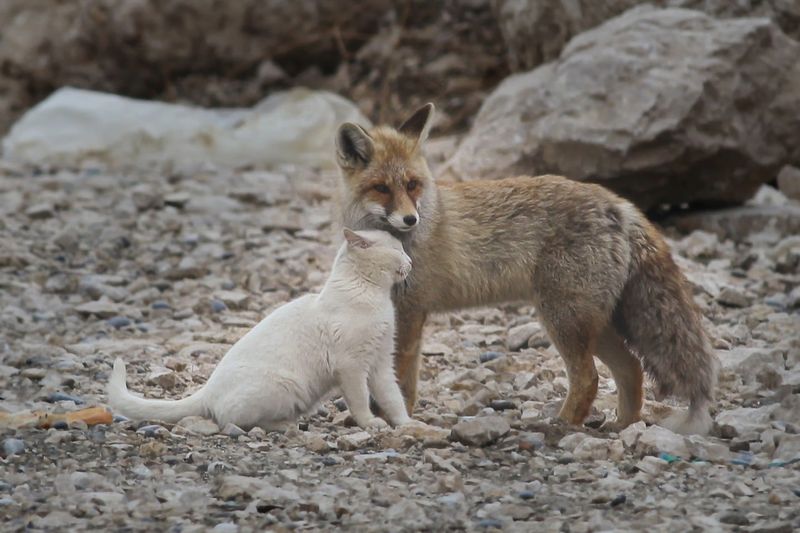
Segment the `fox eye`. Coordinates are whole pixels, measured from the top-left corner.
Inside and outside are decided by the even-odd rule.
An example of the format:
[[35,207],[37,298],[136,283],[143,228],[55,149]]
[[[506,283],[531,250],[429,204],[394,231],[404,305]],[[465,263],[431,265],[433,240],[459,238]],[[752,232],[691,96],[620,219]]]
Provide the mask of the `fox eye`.
[[419,184],[417,180],[412,180],[407,183],[407,187],[406,185],[408,191],[412,191],[416,189],[417,188]]
[[374,190],[380,193],[385,194],[389,194],[390,190],[388,186],[384,184],[375,184],[373,187]]

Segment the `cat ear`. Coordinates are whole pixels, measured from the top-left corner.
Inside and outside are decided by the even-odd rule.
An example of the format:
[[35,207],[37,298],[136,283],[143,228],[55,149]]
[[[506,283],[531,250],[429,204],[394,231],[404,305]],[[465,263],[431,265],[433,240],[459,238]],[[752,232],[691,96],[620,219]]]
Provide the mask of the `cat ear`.
[[435,108],[433,103],[427,103],[416,111],[413,115],[402,124],[398,130],[401,133],[417,140],[417,146],[420,146],[427,138],[432,124]]
[[374,243],[348,228],[343,228],[344,236],[348,244],[353,247],[364,249],[368,248],[374,244]]
[[367,166],[373,157],[374,148],[372,140],[368,133],[361,127],[352,123],[344,123],[338,130],[336,137],[336,144],[337,160],[340,167],[348,169],[353,169]]

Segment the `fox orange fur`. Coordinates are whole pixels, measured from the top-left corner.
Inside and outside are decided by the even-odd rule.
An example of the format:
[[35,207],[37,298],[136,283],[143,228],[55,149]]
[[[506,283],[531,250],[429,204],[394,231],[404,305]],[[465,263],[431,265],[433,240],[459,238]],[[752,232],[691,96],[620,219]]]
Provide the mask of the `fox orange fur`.
[[639,420],[643,397],[643,369],[653,378],[659,395],[674,395],[690,400],[689,409],[664,424],[683,433],[705,433],[711,426],[709,407],[712,401],[718,366],[687,281],[674,262],[660,233],[635,206],[599,185],[581,183],[550,175],[448,184],[435,182],[421,150],[430,128],[434,105],[426,104],[398,129],[380,127],[369,130],[348,122],[340,127],[336,140],[338,160],[342,175],[340,205],[344,224],[355,229],[385,229],[401,240],[415,267],[405,284],[395,287],[394,298],[397,315],[396,369],[409,414],[415,406],[422,330],[429,313],[522,300],[534,303],[539,319],[565,362],[570,386],[559,417],[578,425],[585,419],[596,396],[598,379],[593,356],[597,356],[611,371],[618,389],[617,428]]

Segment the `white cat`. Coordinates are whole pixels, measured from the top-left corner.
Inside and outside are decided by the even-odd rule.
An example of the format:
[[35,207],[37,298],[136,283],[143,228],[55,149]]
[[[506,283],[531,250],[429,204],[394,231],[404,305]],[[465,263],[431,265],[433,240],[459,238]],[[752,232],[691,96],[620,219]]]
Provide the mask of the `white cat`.
[[398,240],[383,231],[352,231],[344,229],[345,241],[339,250],[329,278],[319,294],[308,294],[276,309],[231,347],[202,388],[190,396],[180,400],[148,400],[127,391],[125,364],[117,357],[107,391],[110,405],[122,414],[137,420],[152,419],[173,423],[189,415],[211,416],[221,427],[230,422],[247,429],[258,426],[268,430],[282,428],[313,408],[337,386],[341,389],[352,416],[360,427],[369,428],[387,426],[386,422],[370,413],[369,400],[370,393],[393,425],[410,423],[393,368],[395,318],[391,295],[392,285],[405,279],[411,268],[411,261]]

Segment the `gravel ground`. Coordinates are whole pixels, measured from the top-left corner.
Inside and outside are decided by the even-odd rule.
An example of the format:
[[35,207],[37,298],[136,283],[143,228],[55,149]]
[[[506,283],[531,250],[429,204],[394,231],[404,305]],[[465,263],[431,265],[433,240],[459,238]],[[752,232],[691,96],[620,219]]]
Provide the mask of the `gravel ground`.
[[[568,386],[564,369],[528,305],[510,305],[436,317],[427,325],[418,419],[434,426],[366,433],[349,425],[341,402],[328,402],[285,434],[218,426],[196,417],[173,426],[153,421],[135,423],[118,418],[112,425],[88,427],[80,423],[61,429],[0,429],[0,514],[4,531],[101,529],[193,531],[302,530],[424,530],[592,531],[615,530],[686,531],[791,531],[800,528],[800,265],[800,237],[761,232],[734,243],[700,231],[685,236],[668,229],[676,256],[693,283],[723,365],[713,436],[684,438],[641,422],[616,435],[594,429],[614,413],[614,383],[600,362],[600,393],[587,427],[568,427],[553,418]],[[103,390],[116,355],[128,362],[130,388],[151,397],[181,397],[203,383],[228,347],[273,307],[321,285],[333,257],[330,195],[337,177],[292,167],[273,172],[199,172],[169,175],[62,171],[34,172],[1,164],[0,179],[0,410],[12,412],[34,408],[61,412],[104,403]],[[671,408],[647,394],[646,421],[651,424]]]

